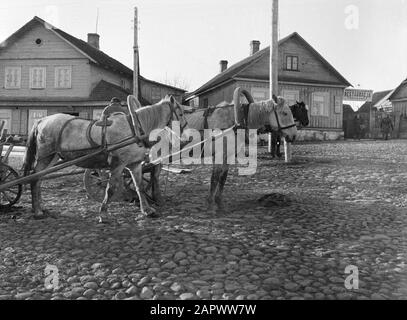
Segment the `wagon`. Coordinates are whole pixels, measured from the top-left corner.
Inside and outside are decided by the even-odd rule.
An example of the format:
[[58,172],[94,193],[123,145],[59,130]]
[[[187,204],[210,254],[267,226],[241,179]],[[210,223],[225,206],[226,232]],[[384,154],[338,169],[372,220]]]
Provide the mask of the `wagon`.
[[[8,159],[14,147],[13,141],[11,136],[7,137],[3,133],[0,139],[0,184],[7,183],[13,181],[19,177],[19,175],[17,171],[8,165]],[[21,184],[14,184],[9,187],[4,189],[1,189],[0,194],[0,209],[4,209],[8,208],[12,206],[18,202],[21,196],[23,189]],[[11,142],[4,156],[2,156],[4,146]],[[4,121],[0,125],[0,131],[3,131]]]

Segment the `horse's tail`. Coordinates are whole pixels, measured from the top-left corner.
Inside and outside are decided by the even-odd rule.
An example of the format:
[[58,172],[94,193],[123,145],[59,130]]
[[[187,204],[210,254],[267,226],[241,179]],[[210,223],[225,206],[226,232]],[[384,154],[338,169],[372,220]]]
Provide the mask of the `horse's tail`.
[[24,176],[28,175],[32,169],[34,164],[37,152],[37,134],[38,132],[37,127],[39,122],[36,122],[33,126],[29,134],[26,146],[27,147],[23,163]]

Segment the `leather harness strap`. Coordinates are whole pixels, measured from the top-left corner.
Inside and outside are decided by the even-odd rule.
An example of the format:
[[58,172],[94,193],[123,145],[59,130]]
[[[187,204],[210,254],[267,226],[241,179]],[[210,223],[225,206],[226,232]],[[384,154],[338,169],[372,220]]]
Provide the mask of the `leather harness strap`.
[[100,146],[100,145],[95,142],[92,137],[91,134],[92,129],[94,125],[97,121],[98,120],[92,120],[89,124],[86,131],[86,135],[87,139],[91,145],[91,147],[96,148]]

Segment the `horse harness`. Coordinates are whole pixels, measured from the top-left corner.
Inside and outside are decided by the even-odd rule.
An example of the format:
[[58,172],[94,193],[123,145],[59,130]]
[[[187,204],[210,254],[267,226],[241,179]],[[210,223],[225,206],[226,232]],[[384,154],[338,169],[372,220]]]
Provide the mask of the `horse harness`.
[[[248,127],[248,117],[250,104],[242,104],[243,115],[240,123],[239,124],[235,124],[235,131],[240,128],[247,129]],[[216,109],[224,107],[222,106],[210,106],[205,110],[203,114],[204,120],[204,129],[209,129],[208,119],[213,113]]]
[[[134,137],[137,139],[136,144],[142,143],[146,148],[151,148],[148,138],[143,129],[137,113],[135,113],[135,119],[137,123],[134,126],[130,115],[120,110],[115,110],[108,114],[101,120],[91,120],[86,130],[86,137],[91,147],[83,150],[74,150],[77,151],[83,151],[101,148],[106,150],[108,146],[106,138],[107,128],[113,124],[113,121],[108,119],[110,115],[116,114],[120,112],[126,115],[127,120],[132,133],[132,137]],[[76,120],[88,120],[75,117],[65,122],[60,130],[57,142],[57,154],[63,159],[63,152],[65,152],[61,150],[61,142],[64,131],[68,126],[72,122]],[[101,137],[101,144],[99,144],[93,139],[91,135],[92,129],[95,125],[102,128]],[[174,107],[170,104],[171,115],[168,121],[167,126],[169,126],[174,119],[174,114],[177,121],[179,121],[179,117],[175,111]],[[187,125],[187,121],[181,128],[181,133]],[[110,108],[109,106],[104,109]]]

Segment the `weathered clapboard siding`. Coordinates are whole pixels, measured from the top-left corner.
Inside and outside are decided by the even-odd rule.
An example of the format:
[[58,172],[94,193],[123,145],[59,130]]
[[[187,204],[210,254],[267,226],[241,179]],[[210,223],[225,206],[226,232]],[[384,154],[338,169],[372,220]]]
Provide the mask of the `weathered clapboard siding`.
[[[90,66],[87,59],[48,59],[50,60],[37,59],[5,60],[1,59],[0,62],[0,96],[5,97],[31,97],[35,98],[40,97],[88,97],[90,93],[91,88],[89,80],[90,74]],[[21,89],[5,89],[5,68],[11,66],[16,66],[21,67]],[[29,76],[30,78],[30,67],[46,67],[46,89],[30,89]],[[55,68],[59,66],[71,66],[71,88],[65,89],[55,88]]]
[[90,67],[90,81],[92,86],[92,90],[99,82],[99,81],[104,80],[111,83],[124,88],[124,89],[131,90],[132,88],[132,79],[127,76],[98,67],[97,65],[91,64]]
[[147,100],[152,103],[158,102],[167,95],[171,95],[180,102],[182,102],[182,97],[184,93],[184,90],[174,88],[156,83],[156,82],[141,78],[139,82],[140,89],[141,91],[141,95]]
[[[0,57],[0,60],[6,60],[13,59],[17,60],[24,59],[65,59],[68,57],[75,59],[82,59],[86,57],[74,48],[52,31],[45,28],[39,23],[31,28],[29,32],[25,34],[17,41],[9,45],[6,50],[2,50]],[[41,46],[35,43],[36,39],[41,39],[42,41]]]
[[[293,38],[285,42],[279,46],[279,77],[288,77],[294,81],[296,79],[301,80],[305,78],[308,80],[315,81],[319,83],[323,83],[330,82],[334,83],[338,82],[338,78],[324,65],[320,59],[315,56],[312,52],[299,43],[297,39]],[[270,57],[269,52],[263,55],[261,59],[252,64],[243,71],[239,73],[239,77],[243,78],[247,78],[268,80],[269,76],[269,69]],[[292,71],[286,70],[285,59],[287,55],[291,55],[298,56],[299,60],[298,62],[299,70],[297,71]]]
[[11,134],[26,135],[28,134],[29,110],[42,110],[46,109],[48,116],[59,113],[62,113],[78,115],[82,118],[88,119],[92,119],[94,107],[88,106],[73,107],[49,106],[44,107],[20,107],[12,109],[12,115]]
[[401,115],[407,115],[407,101],[393,101],[393,107],[394,113]]
[[[342,117],[343,89],[339,88],[335,88],[315,86],[308,86],[294,85],[283,83],[279,84],[279,95],[282,95],[282,90],[295,90],[299,92],[300,96],[300,100],[305,102],[308,106],[312,106],[312,94],[315,92],[329,92],[330,96],[329,111],[328,116],[314,116],[310,115],[310,128],[314,128],[341,129],[343,124]],[[233,100],[233,93],[236,87],[240,87],[249,91],[250,93],[253,88],[261,88],[268,91],[269,86],[269,82],[251,81],[244,81],[240,80],[238,81],[234,81],[219,87],[207,93],[202,94],[199,99],[200,107],[203,107],[204,99],[208,99],[208,105],[216,105],[223,101],[229,102]],[[335,97],[339,100],[340,108],[338,113],[335,113]],[[268,94],[267,95],[267,99],[269,99]]]
[[238,82],[234,81],[233,81],[229,83],[221,86],[201,95],[199,99],[199,105],[200,107],[204,107],[205,100],[207,99],[209,107],[210,106],[215,106],[224,101],[231,102],[233,99],[233,94],[238,85]]

